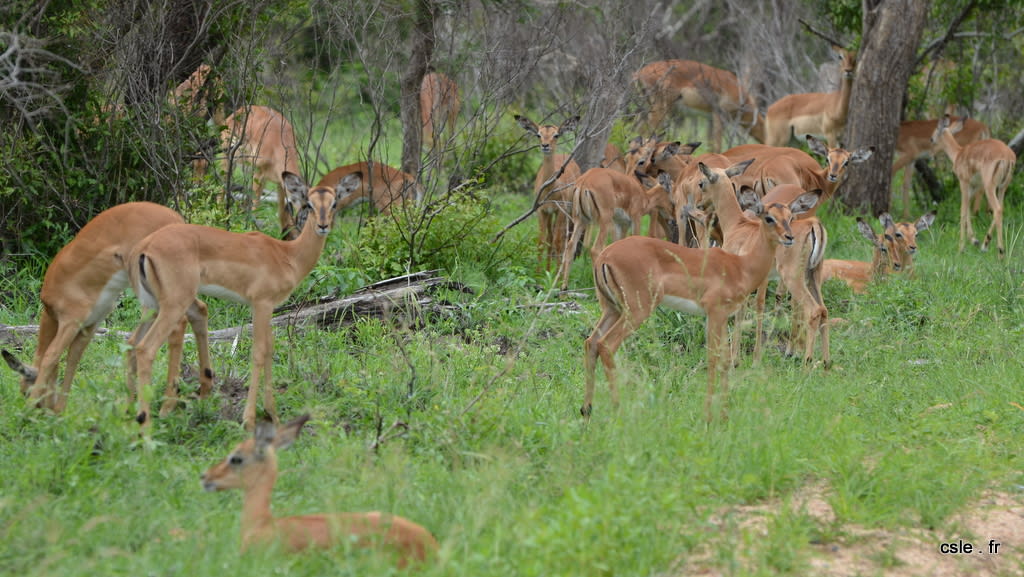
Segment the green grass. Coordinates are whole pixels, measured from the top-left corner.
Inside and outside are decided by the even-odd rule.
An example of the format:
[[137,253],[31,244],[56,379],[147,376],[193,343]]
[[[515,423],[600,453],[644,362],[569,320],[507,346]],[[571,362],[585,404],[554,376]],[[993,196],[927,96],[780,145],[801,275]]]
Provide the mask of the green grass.
[[[278,331],[275,367],[279,409],[285,418],[310,411],[313,425],[281,459],[273,509],[280,515],[336,510],[386,510],[427,525],[443,543],[440,559],[425,575],[677,575],[705,566],[729,575],[805,575],[823,543],[853,543],[852,528],[935,531],[936,539],[987,489],[1011,491],[1023,481],[1019,439],[1024,432],[1021,389],[1024,277],[1017,240],[1024,218],[1015,204],[1007,212],[1009,251],[1005,264],[972,248],[957,255],[953,206],[943,206],[935,229],[921,235],[916,278],[893,277],[856,296],[838,282],[826,285],[826,302],[845,322],[832,328],[833,369],[805,368],[769,349],[761,366],[752,367],[747,354],[731,375],[730,419],[710,426],[702,420],[705,383],[703,322],[660,311],[618,351],[623,406],[613,411],[603,376],[599,375],[594,417],[586,424],[577,416],[582,397],[582,344],[599,314],[591,292],[582,291],[579,312],[545,309],[551,277],[519,278],[512,288],[489,283],[469,262],[461,265],[478,295],[459,297],[460,311],[413,331],[366,319],[336,332]],[[140,442],[126,406],[120,340],[99,336],[85,354],[66,413],[57,417],[25,408],[13,373],[0,371],[0,574],[16,575],[391,574],[386,558],[341,549],[294,556],[271,550],[239,554],[239,493],[204,494],[198,476],[245,436],[238,423],[220,419],[223,398],[191,403],[154,426],[152,446]],[[366,279],[333,280],[354,248],[358,216],[343,216],[326,252],[335,258],[301,289],[312,293]],[[38,276],[10,271],[0,322],[28,325],[36,321]],[[833,257],[869,259],[870,250],[855,232],[853,218],[828,212]],[[248,378],[249,339],[212,346],[218,382],[226,375]],[[836,519],[830,523],[790,505],[811,485],[821,485]],[[212,329],[245,322],[247,310],[211,299]],[[107,322],[112,329],[130,331],[138,311],[130,299]],[[498,196],[502,224],[523,211],[529,199]],[[398,419],[409,429],[373,452],[371,442]],[[574,265],[571,286],[590,287],[588,256]],[[899,563],[891,550],[874,550],[877,570]],[[749,507],[759,507],[762,531],[751,529]],[[528,221],[515,233],[531,239],[535,227]],[[20,356],[30,359],[35,344],[29,341]]]

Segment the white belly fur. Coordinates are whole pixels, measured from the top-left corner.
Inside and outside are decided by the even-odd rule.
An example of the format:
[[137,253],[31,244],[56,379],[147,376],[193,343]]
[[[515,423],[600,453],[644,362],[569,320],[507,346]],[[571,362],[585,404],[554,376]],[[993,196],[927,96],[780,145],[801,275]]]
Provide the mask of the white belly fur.
[[242,304],[250,304],[248,300],[235,292],[218,285],[214,285],[200,285],[199,290],[200,294],[217,298],[228,300]]
[[96,324],[106,318],[116,305],[128,284],[128,276],[126,270],[118,270],[107,282],[101,291],[100,295],[89,314],[89,315],[83,322],[83,326],[91,326]]
[[704,316],[706,313],[702,307],[694,300],[667,295],[662,298],[661,305],[687,314]]

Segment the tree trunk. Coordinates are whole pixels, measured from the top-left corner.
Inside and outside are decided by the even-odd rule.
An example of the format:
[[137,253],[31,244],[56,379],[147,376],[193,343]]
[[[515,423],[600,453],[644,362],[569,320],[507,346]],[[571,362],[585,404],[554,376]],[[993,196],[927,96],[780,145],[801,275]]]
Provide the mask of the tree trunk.
[[845,147],[852,149],[872,145],[876,147],[873,156],[856,170],[851,170],[848,181],[841,190],[843,199],[849,206],[867,208],[875,215],[889,210],[891,197],[891,169],[901,113],[904,89],[913,71],[916,53],[930,4],[930,0],[863,0],[863,33],[858,65],[849,108]]
[[422,121],[419,97],[422,80],[425,75],[434,50],[435,41],[434,24],[438,11],[436,0],[416,0],[412,33],[409,62],[406,71],[401,80],[401,100],[400,105],[403,130],[402,170],[413,175],[418,175],[421,163],[422,141]]

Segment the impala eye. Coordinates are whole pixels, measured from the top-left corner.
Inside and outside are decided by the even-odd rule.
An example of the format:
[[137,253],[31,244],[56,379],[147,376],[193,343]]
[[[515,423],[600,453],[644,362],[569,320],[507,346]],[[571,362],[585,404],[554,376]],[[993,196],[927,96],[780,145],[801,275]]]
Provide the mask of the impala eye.
[[234,454],[229,457],[228,461],[230,465],[241,465],[244,461],[244,459],[241,455]]
[[776,223],[776,221],[773,217],[769,216],[768,216],[764,219],[766,223],[771,225]]

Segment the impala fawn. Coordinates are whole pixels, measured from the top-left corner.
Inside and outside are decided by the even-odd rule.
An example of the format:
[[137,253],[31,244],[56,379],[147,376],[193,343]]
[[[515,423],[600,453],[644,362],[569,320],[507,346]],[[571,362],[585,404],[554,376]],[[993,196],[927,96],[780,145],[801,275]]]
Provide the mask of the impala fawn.
[[437,551],[438,543],[427,529],[402,517],[379,512],[352,513],[326,513],[274,518],[270,509],[271,494],[278,472],[276,451],[290,446],[310,417],[308,413],[279,428],[268,422],[257,424],[253,437],[241,443],[221,462],[209,468],[202,476],[202,487],[208,492],[241,488],[243,495],[241,530],[242,549],[279,543],[292,553],[315,547],[320,548],[349,545],[362,548],[379,548],[395,552],[397,566],[401,568],[412,562],[422,562]]

